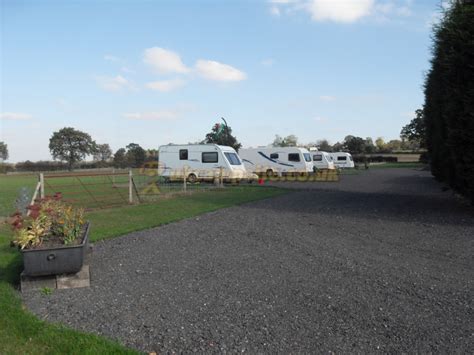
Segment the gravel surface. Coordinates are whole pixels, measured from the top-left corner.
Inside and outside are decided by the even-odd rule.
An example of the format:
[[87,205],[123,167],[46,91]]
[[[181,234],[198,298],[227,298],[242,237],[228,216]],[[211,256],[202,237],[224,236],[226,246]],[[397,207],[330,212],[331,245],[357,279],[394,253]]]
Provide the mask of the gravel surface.
[[251,352],[280,353],[323,352],[350,353],[397,352],[474,353],[473,300],[473,270],[474,210],[430,178],[429,172],[406,169],[369,170],[358,175],[343,176],[340,183],[286,183],[282,185],[301,189],[280,197],[226,209],[96,244],[91,258],[92,288],[86,289],[58,290],[48,297],[38,292],[23,295],[24,301],[31,310],[42,318],[115,339],[127,346],[149,352]]

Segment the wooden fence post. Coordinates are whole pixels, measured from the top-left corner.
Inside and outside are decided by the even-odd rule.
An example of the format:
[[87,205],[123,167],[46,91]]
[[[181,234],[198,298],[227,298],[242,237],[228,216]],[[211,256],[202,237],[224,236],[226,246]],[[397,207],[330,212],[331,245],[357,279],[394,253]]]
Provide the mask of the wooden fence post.
[[133,204],[133,186],[132,175],[132,171],[130,168],[129,173],[129,203],[132,204]]
[[39,176],[40,188],[40,198],[44,198],[45,196],[45,189],[44,178],[44,174],[42,173],[41,172]]

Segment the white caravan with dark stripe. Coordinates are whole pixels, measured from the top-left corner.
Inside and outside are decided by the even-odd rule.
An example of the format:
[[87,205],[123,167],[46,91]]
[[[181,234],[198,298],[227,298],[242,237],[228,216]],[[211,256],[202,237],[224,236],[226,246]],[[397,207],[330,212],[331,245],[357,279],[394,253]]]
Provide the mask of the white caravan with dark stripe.
[[295,174],[308,173],[313,172],[313,164],[310,152],[306,148],[292,147],[264,147],[260,148],[240,149],[239,154],[247,170],[247,171],[262,175],[263,174],[270,176],[276,175]]
[[256,174],[248,173],[237,153],[232,147],[213,144],[192,144],[188,145],[165,145],[159,147],[159,154],[158,175],[170,180],[183,180],[185,176],[187,180],[192,183],[199,181],[211,181],[222,176],[224,180],[228,181],[253,180],[257,178]]

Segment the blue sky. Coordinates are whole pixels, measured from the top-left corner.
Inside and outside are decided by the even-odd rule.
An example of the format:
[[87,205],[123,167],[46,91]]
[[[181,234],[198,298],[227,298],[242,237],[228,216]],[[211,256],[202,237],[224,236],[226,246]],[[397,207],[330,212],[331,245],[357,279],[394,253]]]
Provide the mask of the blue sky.
[[422,86],[424,74],[429,67],[430,49],[430,25],[439,11],[440,2],[436,0],[361,0],[187,1],[16,1],[2,0],[1,65],[1,139],[9,145],[10,161],[49,159],[48,141],[53,131],[68,125],[87,132],[99,143],[109,143],[114,151],[132,141],[146,148],[157,148],[160,144],[193,142],[203,139],[214,123],[224,116],[243,146],[267,145],[278,135],[296,134],[302,144],[325,138],[333,143],[350,134],[366,137],[397,138],[402,125],[406,124],[423,102]]

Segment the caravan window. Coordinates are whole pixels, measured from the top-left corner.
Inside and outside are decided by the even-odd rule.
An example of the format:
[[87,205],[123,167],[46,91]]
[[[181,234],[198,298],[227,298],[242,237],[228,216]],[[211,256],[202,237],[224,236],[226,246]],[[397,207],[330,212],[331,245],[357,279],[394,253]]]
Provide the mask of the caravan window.
[[241,165],[241,162],[237,154],[233,153],[225,152],[224,154],[231,165]]
[[337,159],[339,161],[346,161],[346,156],[338,156]]
[[306,162],[311,162],[311,157],[309,153],[303,153],[304,157]]
[[216,152],[203,152],[202,155],[202,163],[217,163],[218,161],[218,153]]
[[182,160],[188,160],[188,150],[186,149],[182,149],[180,150],[179,151],[179,159]]
[[300,154],[298,153],[289,153],[288,156],[288,161],[299,162],[300,160]]
[[352,156],[349,156],[350,160],[353,161],[353,160]]
[[313,161],[322,161],[322,155],[320,154],[317,154],[313,155]]
[[271,159],[278,159],[279,158],[279,154],[277,153],[271,153],[270,156]]

